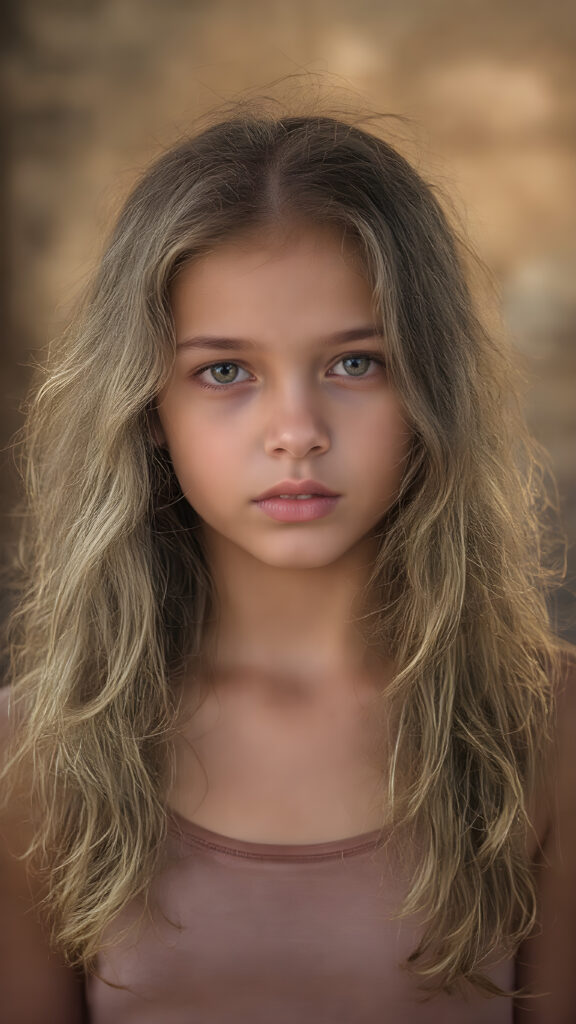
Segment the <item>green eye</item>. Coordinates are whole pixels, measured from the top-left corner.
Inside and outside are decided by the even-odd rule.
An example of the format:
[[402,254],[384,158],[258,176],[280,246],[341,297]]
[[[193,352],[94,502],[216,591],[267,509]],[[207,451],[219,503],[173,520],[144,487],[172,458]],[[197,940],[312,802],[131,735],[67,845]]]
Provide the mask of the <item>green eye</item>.
[[350,369],[345,372],[352,376],[359,376],[365,373],[369,364],[374,361],[366,356],[357,356],[346,357],[346,358],[342,360],[343,365],[350,364]]
[[[379,356],[371,354],[358,352],[347,356],[342,356],[334,366],[331,375],[341,378],[345,376],[355,378],[360,378],[365,377],[369,379],[379,374],[385,372],[386,366],[384,360]],[[340,372],[340,367],[344,367],[344,372]]]
[[[217,390],[223,390],[229,385],[242,383],[250,379],[250,374],[236,362],[224,361],[207,365],[193,372],[192,376],[198,380],[202,388]],[[335,365],[336,367],[344,366],[344,373],[338,372],[333,368],[331,375],[338,377],[346,376],[360,378],[366,376],[371,378],[375,374],[369,370],[385,370],[385,362],[378,356],[359,353],[348,356],[341,357]],[[206,374],[211,375],[207,380]]]
[[[197,370],[191,375],[198,379],[199,383],[202,388],[217,390],[224,390],[227,385],[232,385],[236,383],[242,383],[248,379],[250,375],[246,370],[237,363],[225,361],[225,362],[212,363]],[[206,374],[210,374],[211,384],[210,379],[206,379]],[[244,373],[244,377],[238,376]]]
[[234,381],[238,373],[238,366],[233,363],[226,363],[213,364],[209,369],[214,379],[221,383],[230,383]]

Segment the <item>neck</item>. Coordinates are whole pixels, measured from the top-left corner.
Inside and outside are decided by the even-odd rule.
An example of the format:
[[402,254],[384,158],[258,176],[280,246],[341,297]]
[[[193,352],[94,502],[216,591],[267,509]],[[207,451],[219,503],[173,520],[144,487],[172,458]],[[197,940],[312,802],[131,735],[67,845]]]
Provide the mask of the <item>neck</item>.
[[317,681],[363,677],[375,670],[383,658],[367,648],[361,632],[361,618],[368,610],[364,589],[375,554],[375,541],[366,539],[338,562],[318,568],[294,569],[268,565],[220,537],[216,541],[208,534],[206,540],[218,601],[217,615],[208,626],[206,645],[211,672],[218,677],[251,674],[270,678],[313,679]]

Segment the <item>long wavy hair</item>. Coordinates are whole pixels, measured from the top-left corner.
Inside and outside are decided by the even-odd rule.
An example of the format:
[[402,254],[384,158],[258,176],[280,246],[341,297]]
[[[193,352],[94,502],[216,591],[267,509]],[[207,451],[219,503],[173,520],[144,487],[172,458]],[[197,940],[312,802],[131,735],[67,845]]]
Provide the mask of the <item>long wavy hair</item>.
[[71,962],[92,969],[106,927],[130,900],[147,892],[164,845],[177,687],[184,666],[202,656],[203,629],[217,602],[194,511],[182,496],[167,454],[156,446],[151,428],[155,399],[170,375],[175,351],[169,287],[180,267],[245,232],[296,222],[335,227],[356,241],[386,337],[387,371],[407,410],[414,440],[398,496],[378,526],[379,550],[368,585],[371,611],[363,621],[366,640],[391,654],[396,674],[382,696],[382,728],[390,734],[383,790],[391,819],[417,849],[402,914],[421,914],[426,926],[407,964],[424,990],[452,992],[471,984],[484,993],[503,993],[481,970],[491,955],[513,952],[535,923],[536,895],[526,848],[532,798],[548,759],[556,682],[565,648],[551,622],[548,595],[559,571],[550,564],[545,525],[554,502],[547,498],[546,457],[524,425],[518,367],[506,343],[483,327],[474,311],[467,275],[468,254],[432,189],[384,137],[380,122],[325,113],[289,114],[252,101],[211,120],[155,162],[129,195],[75,322],[53,348],[29,406],[24,442],[27,505],[20,548],[21,597],[11,622],[14,741],[6,775],[33,768],[34,835],[28,855],[46,877],[46,911],[55,941]]

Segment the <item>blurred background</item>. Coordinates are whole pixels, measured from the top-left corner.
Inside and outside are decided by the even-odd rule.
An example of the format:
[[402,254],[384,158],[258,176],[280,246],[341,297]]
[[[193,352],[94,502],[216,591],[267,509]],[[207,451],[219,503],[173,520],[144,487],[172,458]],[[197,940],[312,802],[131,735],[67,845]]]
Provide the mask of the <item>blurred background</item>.
[[292,92],[315,90],[335,105],[351,105],[405,116],[392,139],[443,192],[491,277],[497,305],[530,381],[525,404],[534,434],[551,453],[570,548],[567,585],[558,599],[559,630],[576,642],[576,477],[574,465],[576,426],[576,193],[576,7],[561,0],[179,0],[13,0],[2,5],[3,135],[0,193],[4,216],[1,287],[3,401],[0,426],[2,437],[2,548],[7,553],[14,542],[10,510],[19,487],[9,443],[21,422],[20,408],[33,362],[66,321],[76,297],[94,267],[111,222],[125,194],[151,158],[189,129],[195,117],[244,92],[282,95],[273,82],[294,75]]

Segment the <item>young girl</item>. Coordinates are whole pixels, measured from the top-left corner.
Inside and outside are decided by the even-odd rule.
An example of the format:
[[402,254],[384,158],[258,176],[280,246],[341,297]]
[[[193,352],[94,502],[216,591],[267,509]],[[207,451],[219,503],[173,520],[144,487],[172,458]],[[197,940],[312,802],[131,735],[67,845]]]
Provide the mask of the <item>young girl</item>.
[[129,196],[77,322],[52,357],[29,413],[27,441],[29,507],[21,546],[23,594],[12,623],[13,651],[5,777],[11,784],[3,818],[4,1020],[150,1024],[464,1022],[563,1024],[576,1019],[576,800],[572,783],[576,737],[571,649],[554,635],[547,610],[542,467],[515,398],[513,361],[477,320],[463,274],[461,253],[432,190],[391,146],[376,134],[328,115],[276,116],[255,105],[219,119],[161,157]]

